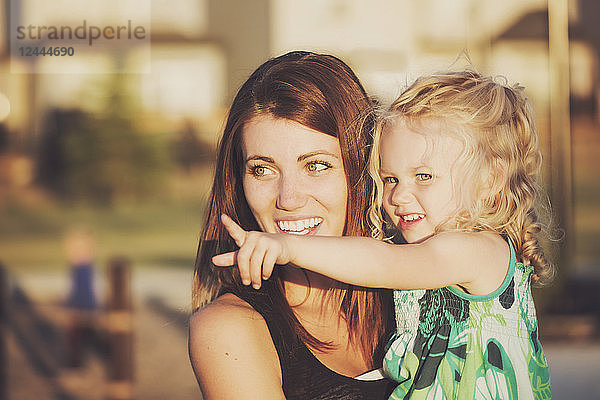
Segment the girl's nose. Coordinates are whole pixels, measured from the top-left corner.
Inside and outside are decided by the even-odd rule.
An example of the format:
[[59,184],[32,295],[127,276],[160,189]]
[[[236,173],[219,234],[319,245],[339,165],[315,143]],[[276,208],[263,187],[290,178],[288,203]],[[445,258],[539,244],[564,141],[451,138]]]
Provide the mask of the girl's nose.
[[394,205],[401,205],[408,204],[411,200],[411,194],[409,186],[398,182],[394,187],[390,194],[390,203]]
[[298,209],[305,205],[307,197],[305,191],[306,184],[303,184],[298,177],[282,174],[279,183],[278,194],[276,203],[276,207],[283,210],[290,211]]

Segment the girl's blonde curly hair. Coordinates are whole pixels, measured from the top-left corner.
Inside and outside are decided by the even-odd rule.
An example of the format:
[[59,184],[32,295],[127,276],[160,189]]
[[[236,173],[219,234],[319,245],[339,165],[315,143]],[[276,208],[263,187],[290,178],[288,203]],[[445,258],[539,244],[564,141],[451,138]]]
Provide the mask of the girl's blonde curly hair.
[[375,133],[369,168],[375,183],[376,188],[369,212],[374,237],[382,238],[385,224],[382,213],[383,185],[379,172],[381,135],[388,125],[399,118],[411,127],[428,120],[441,120],[448,128],[448,132],[463,142],[464,149],[460,159],[461,172],[457,185],[463,202],[454,219],[439,226],[436,230],[492,231],[509,237],[514,244],[518,260],[535,268],[531,280],[539,285],[547,284],[554,275],[554,267],[546,258],[538,239],[542,227],[536,212],[536,202],[540,199],[538,181],[542,160],[532,108],[521,87],[517,85],[510,87],[494,78],[483,76],[476,72],[464,71],[436,74],[422,77],[402,93],[379,120]]

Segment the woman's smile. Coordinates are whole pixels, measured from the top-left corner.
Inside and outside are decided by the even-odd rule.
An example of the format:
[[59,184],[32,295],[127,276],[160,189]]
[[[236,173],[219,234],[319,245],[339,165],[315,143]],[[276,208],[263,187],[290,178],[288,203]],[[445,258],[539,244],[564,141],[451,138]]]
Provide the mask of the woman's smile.
[[303,235],[316,234],[323,220],[322,218],[318,217],[313,217],[309,218],[294,220],[280,220],[276,221],[279,229],[282,233],[286,233],[299,235]]

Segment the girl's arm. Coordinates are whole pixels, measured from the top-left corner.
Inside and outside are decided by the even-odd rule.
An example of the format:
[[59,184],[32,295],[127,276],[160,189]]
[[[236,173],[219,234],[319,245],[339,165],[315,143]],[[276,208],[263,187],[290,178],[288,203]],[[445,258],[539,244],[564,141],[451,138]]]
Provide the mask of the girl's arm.
[[393,245],[372,238],[358,237],[298,236],[286,234],[271,234],[260,232],[246,232],[225,215],[223,221],[229,232],[240,248],[237,252],[223,254],[213,258],[214,264],[224,266],[237,263],[243,282],[259,288],[261,277],[266,280],[270,275],[274,265],[291,263],[346,283],[369,287],[408,289],[436,288],[459,284],[474,294],[488,294],[501,285],[507,270],[509,257],[508,246],[500,236],[492,233],[474,233],[450,232],[438,234],[419,244]]
[[265,321],[260,315],[246,303],[233,295],[226,294],[194,314],[190,320],[189,353],[193,369],[205,400],[238,398],[251,399],[285,400],[282,388],[282,380],[279,360]]

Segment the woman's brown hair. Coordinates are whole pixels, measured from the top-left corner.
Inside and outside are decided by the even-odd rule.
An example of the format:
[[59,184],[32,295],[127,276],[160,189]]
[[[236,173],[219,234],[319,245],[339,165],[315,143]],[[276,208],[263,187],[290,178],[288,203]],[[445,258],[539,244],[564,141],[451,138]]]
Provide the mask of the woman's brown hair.
[[[240,88],[231,106],[224,131],[218,146],[216,170],[196,259],[193,286],[193,308],[199,309],[226,291],[238,292],[243,290],[237,269],[217,269],[212,265],[211,257],[216,254],[231,251],[237,248],[220,221],[220,214],[228,214],[246,230],[260,230],[246,200],[242,183],[244,167],[241,138],[244,125],[254,118],[265,115],[294,121],[317,131],[338,138],[348,185],[348,195],[344,235],[363,236],[368,234],[366,214],[373,187],[372,181],[366,173],[374,123],[373,105],[357,77],[346,64],[334,56],[296,51],[269,60],[260,66]],[[372,362],[375,353],[380,351],[378,344],[385,343],[386,325],[391,312],[390,292],[340,284],[328,292],[328,301],[333,301],[346,322],[350,335],[350,341],[359,345],[365,360]],[[275,306],[303,342],[317,351],[326,351],[332,345],[314,337],[300,324],[286,300],[283,286],[276,270],[271,280],[276,283],[262,286]]]

